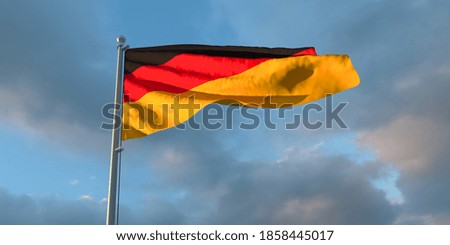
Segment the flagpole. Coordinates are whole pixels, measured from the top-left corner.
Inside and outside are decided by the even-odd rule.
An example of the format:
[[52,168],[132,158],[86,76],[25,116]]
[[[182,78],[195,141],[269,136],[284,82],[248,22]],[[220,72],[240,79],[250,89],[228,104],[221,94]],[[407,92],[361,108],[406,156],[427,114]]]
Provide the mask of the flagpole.
[[119,188],[121,151],[123,150],[121,136],[122,132],[121,117],[122,119],[123,81],[123,71],[124,55],[125,51],[129,46],[125,44],[126,40],[125,37],[121,35],[117,37],[117,48],[118,52],[117,61],[116,79],[114,104],[115,114],[113,121],[112,138],[111,148],[110,169],[108,199],[106,223],[108,225],[118,225],[118,208]]

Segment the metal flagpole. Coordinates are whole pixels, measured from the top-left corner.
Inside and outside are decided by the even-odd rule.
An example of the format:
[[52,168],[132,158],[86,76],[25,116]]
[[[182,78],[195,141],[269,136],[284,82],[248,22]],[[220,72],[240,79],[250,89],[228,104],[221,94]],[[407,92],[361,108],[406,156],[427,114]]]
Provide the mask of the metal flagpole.
[[125,51],[129,46],[125,44],[126,40],[124,36],[118,36],[117,39],[117,51],[118,49],[116,79],[114,105],[115,113],[113,121],[112,138],[111,150],[110,165],[109,187],[108,196],[108,201],[106,223],[108,225],[118,225],[118,201],[119,196],[118,193],[119,189],[120,169],[121,151],[123,150],[121,136],[122,132],[121,117],[122,119],[123,81],[123,71],[124,55]]

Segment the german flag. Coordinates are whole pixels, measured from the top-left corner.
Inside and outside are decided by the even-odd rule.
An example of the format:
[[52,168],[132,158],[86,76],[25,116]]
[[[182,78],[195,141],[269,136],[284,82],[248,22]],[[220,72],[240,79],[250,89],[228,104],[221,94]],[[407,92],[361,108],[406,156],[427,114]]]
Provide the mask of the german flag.
[[122,136],[123,140],[142,137],[161,130],[173,127],[186,121],[199,111],[210,103],[231,104],[239,104],[250,107],[262,107],[277,108],[307,103],[359,85],[359,78],[348,56],[344,55],[317,55],[314,48],[274,48],[227,46],[185,45],[171,45],[167,46],[128,49],[125,54],[124,77],[123,131]]

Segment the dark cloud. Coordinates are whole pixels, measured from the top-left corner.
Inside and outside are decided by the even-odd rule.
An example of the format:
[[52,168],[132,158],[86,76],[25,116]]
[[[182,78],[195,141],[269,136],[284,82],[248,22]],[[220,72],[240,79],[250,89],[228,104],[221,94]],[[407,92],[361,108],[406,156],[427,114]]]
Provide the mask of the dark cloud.
[[[352,17],[351,23],[335,29],[335,39],[338,45],[347,43],[352,46],[353,60],[360,72],[362,82],[350,99],[358,102],[352,104],[353,114],[348,116],[354,129],[363,129],[362,135],[371,134],[372,142],[371,147],[386,164],[395,166],[401,172],[397,184],[404,198],[402,209],[403,215],[399,216],[398,223],[408,223],[448,224],[450,220],[449,199],[445,193],[450,184],[448,161],[450,156],[445,146],[450,144],[447,123],[450,119],[450,112],[442,107],[450,104],[450,97],[448,96],[450,75],[447,68],[450,63],[449,57],[450,49],[447,44],[450,40],[450,4],[445,1],[382,1],[370,4]],[[409,217],[406,222],[402,217]]]
[[[450,135],[447,129],[447,124],[439,121],[409,116],[397,119],[384,127],[371,131],[364,131],[360,136],[361,143],[377,152],[378,158],[387,164],[395,166],[401,173],[397,182],[397,186],[402,193],[404,201],[402,205],[402,214],[399,218],[398,223],[405,222],[410,223],[414,222],[436,224],[448,224],[450,213],[448,209],[450,202],[448,195],[445,195],[450,184],[450,179],[448,175],[450,168],[448,164],[449,155],[446,146],[450,144]],[[408,217],[407,222],[403,217]]]
[[115,54],[114,53],[114,40],[103,40],[105,33],[100,37],[103,16],[101,11],[96,11],[101,3],[80,2],[74,3],[64,3],[57,1],[36,2],[22,1],[3,1],[0,5],[0,31],[2,35],[0,43],[4,48],[0,65],[0,93],[9,95],[0,99],[5,108],[1,116],[2,121],[10,121],[12,125],[16,126],[21,123],[28,128],[47,136],[53,137],[69,146],[74,144],[81,146],[87,142],[98,142],[97,138],[102,138],[106,134],[100,130],[99,126],[102,120],[100,112],[102,105],[110,101],[113,95]]
[[120,207],[119,220],[119,224],[145,225],[149,224],[166,225],[174,224],[178,225],[183,224],[187,224],[187,214],[180,212],[178,203],[174,203],[164,199],[155,197],[150,197],[146,198],[143,198],[143,202],[138,205],[133,207],[125,205]]
[[240,178],[232,182],[230,190],[220,199],[219,204],[212,216],[211,221],[205,219],[204,222],[214,222],[218,224],[342,224],[390,224],[395,216],[395,209],[386,200],[382,191],[374,189],[367,179],[368,177],[363,168],[354,165],[347,160],[338,157],[334,158],[320,157],[316,159],[306,160],[289,159],[279,165],[255,166],[248,171],[240,174]]
[[91,199],[85,200],[70,200],[55,196],[41,197],[26,195],[18,195],[12,194],[0,187],[0,224],[5,224],[9,225],[14,224],[95,224],[103,224],[104,222],[106,213],[104,204],[90,200]]
[[354,114],[352,124],[354,128],[374,128],[396,118],[400,114],[414,115],[444,120],[450,119],[450,112],[440,109],[442,105],[450,104],[450,98],[446,93],[450,87],[448,80],[450,76],[445,67],[450,63],[448,56],[450,49],[446,44],[450,39],[450,33],[447,31],[450,27],[449,3],[445,1],[378,1],[362,4],[358,12],[343,19],[343,22],[336,24],[329,35],[333,37],[333,45],[349,50],[351,57],[361,77],[361,85],[350,93],[349,99],[357,102],[352,105],[353,110],[359,112]]
[[[388,224],[394,222],[397,212],[397,206],[390,203],[385,197],[385,193],[372,185],[371,180],[384,177],[383,166],[378,163],[359,165],[342,156],[324,156],[323,148],[316,146],[305,148],[293,147],[286,151],[285,155],[277,161],[242,161],[235,158],[232,153],[220,147],[218,140],[213,140],[216,134],[189,131],[175,136],[164,135],[168,142],[158,142],[150,152],[140,154],[146,156],[152,174],[157,180],[144,188],[143,192],[152,197],[152,201],[144,200],[140,206],[148,205],[140,215],[146,218],[131,219],[135,214],[124,210],[121,217],[128,222],[156,224],[160,222],[172,224],[363,224]],[[194,144],[191,143],[194,136],[198,136]],[[125,175],[122,181],[129,181]]]

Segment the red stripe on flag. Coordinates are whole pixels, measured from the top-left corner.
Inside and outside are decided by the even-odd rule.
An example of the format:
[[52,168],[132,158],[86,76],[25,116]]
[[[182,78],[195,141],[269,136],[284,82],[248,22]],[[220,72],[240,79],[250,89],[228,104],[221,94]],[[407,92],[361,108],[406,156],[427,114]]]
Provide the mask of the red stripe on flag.
[[295,56],[310,55],[317,55],[317,54],[314,48],[310,48],[306,49],[297,53],[296,53],[291,56]]
[[[146,94],[153,91],[163,91],[176,94],[185,92],[204,83],[221,78],[236,75],[245,71],[259,64],[273,58],[259,58],[255,59],[213,56],[190,54],[181,54],[176,56],[164,64],[156,66],[142,66],[131,73],[124,75],[124,102],[129,102],[136,101]],[[312,48],[297,53],[291,56],[312,55],[316,55],[315,50]]]

